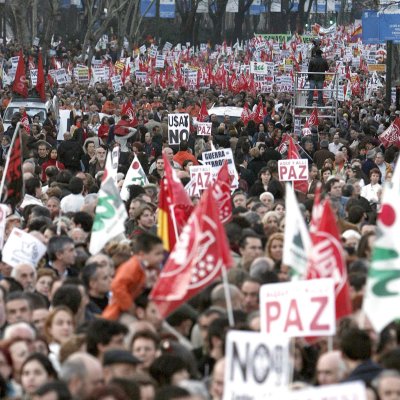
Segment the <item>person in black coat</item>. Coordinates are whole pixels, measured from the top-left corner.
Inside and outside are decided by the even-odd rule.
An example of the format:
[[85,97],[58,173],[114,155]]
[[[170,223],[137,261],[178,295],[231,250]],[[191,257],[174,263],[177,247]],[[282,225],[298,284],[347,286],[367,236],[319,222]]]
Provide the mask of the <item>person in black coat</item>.
[[257,147],[254,147],[250,150],[249,154],[251,158],[251,159],[248,164],[247,169],[253,172],[254,176],[258,176],[259,173],[262,168],[267,166],[267,162],[262,159],[260,151]]
[[318,89],[318,106],[323,106],[323,93],[322,91],[325,78],[325,74],[321,74],[329,70],[329,66],[326,60],[322,56],[322,49],[316,49],[315,53],[315,57],[311,58],[308,69],[308,77],[310,84],[310,90],[308,94],[308,106],[312,106],[313,99],[314,89]]
[[64,164],[65,168],[75,172],[82,170],[81,165],[81,158],[83,154],[83,150],[81,146],[74,136],[67,132],[64,135],[64,141],[59,145],[58,150],[58,154],[60,162]]
[[277,179],[273,178],[272,171],[267,167],[262,167],[258,175],[258,179],[250,189],[249,196],[255,196],[259,197],[262,193],[267,192],[272,193],[275,199],[282,199],[284,194],[284,190],[282,185]]

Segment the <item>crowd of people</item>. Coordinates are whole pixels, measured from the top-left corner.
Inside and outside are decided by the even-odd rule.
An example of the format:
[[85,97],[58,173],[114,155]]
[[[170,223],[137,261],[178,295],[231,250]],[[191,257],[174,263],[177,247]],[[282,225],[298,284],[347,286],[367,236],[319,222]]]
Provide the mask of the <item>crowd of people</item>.
[[[309,170],[308,191],[296,193],[305,221],[310,223],[316,188],[321,181],[323,197],[328,198],[337,219],[347,266],[353,313],[339,321],[332,348],[328,348],[326,337],[309,342],[297,337],[294,344],[292,388],[298,388],[361,380],[368,386],[368,399],[400,399],[400,330],[396,320],[380,332],[375,332],[361,308],[385,182],[391,182],[399,148],[382,146],[378,138],[399,115],[395,105],[384,104],[382,88],[366,101],[361,94],[339,104],[337,125],[332,118],[320,118],[307,137],[294,132],[294,116],[290,108],[290,94],[273,90],[269,93],[237,92],[213,83],[208,89],[165,88],[138,82],[132,74],[116,94],[107,82],[83,85],[74,80],[62,86],[46,86],[48,99],[57,96],[60,109],[70,111],[70,121],[61,141],[55,114],[50,111],[43,122],[33,115],[28,115],[30,132],[20,124],[25,197],[5,219],[4,243],[14,228],[22,229],[39,239],[48,249],[36,267],[28,263],[13,266],[0,262],[0,398],[54,400],[82,399],[111,400],[223,399],[225,360],[225,338],[230,326],[227,312],[226,291],[219,279],[164,319],[148,296],[165,261],[162,240],[157,235],[157,212],[160,183],[165,173],[163,153],[185,186],[190,182],[190,167],[201,163],[203,152],[215,148],[232,149],[239,179],[237,188],[232,194],[232,220],[224,225],[235,265],[228,271],[229,290],[234,312],[235,329],[260,331],[259,292],[261,285],[291,281],[291,267],[282,263],[285,224],[292,223],[285,219],[285,187],[278,177],[278,161],[285,158],[285,134],[291,135],[302,157],[308,160]],[[117,181],[120,189],[133,158],[137,156],[149,182],[143,185],[131,185],[125,206],[128,214],[124,238],[109,242],[99,254],[90,254],[88,247],[107,154],[115,145],[120,147]],[[211,137],[197,136],[193,123],[189,137],[177,146],[168,146],[168,114],[185,112],[196,120],[204,100],[207,106],[248,106],[252,111],[262,102],[265,114],[260,122],[246,121],[225,115],[222,121],[215,115],[210,115]],[[137,264],[137,283],[131,288],[134,300],[117,319],[110,310],[113,279],[121,266]],[[23,106],[13,115],[11,126],[5,130],[0,123],[1,142],[0,157],[3,173],[14,131],[26,112]],[[56,57],[75,63],[73,46],[59,44]],[[10,85],[0,88],[2,114],[13,96]],[[123,115],[123,106],[129,99],[133,105],[135,124],[131,125],[131,116]],[[14,55],[16,44],[2,48],[5,60]],[[336,68],[335,59],[328,60],[322,71]],[[321,94],[316,102],[322,107],[325,100]],[[318,48],[315,57],[321,58],[322,51]],[[321,90],[323,80],[313,86]],[[312,93],[307,101],[313,105]]]

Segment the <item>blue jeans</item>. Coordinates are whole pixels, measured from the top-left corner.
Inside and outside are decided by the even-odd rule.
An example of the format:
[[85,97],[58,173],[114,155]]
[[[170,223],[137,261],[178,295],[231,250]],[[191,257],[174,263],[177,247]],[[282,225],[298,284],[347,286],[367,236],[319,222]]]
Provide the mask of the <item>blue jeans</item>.
[[[313,102],[313,99],[314,89],[323,89],[323,87],[324,81],[320,81],[310,80],[310,90],[308,94],[308,100],[307,102],[309,106],[311,106]],[[319,90],[318,93],[318,106],[323,106],[323,94],[322,90]]]

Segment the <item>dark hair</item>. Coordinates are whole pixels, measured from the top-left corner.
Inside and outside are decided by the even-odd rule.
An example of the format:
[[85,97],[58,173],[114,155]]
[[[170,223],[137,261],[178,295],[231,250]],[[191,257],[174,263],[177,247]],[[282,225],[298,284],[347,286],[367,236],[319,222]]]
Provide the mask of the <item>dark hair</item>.
[[67,236],[53,236],[49,241],[47,249],[47,253],[50,261],[55,261],[57,256],[57,253],[64,250],[64,247],[68,244],[74,244],[73,239]]
[[110,384],[106,386],[102,386],[93,390],[85,399],[86,400],[102,400],[102,399],[111,397],[115,399],[116,400],[129,400],[129,398],[121,387],[116,385],[115,385]]
[[355,361],[363,361],[367,360],[371,357],[372,351],[372,343],[370,338],[367,332],[358,328],[350,328],[349,330],[345,331],[341,338],[340,344],[340,348],[343,354],[349,359]]
[[339,183],[339,180],[335,178],[333,178],[331,179],[325,183],[325,190],[328,194],[329,193],[334,185],[334,184]]
[[34,196],[36,195],[36,189],[41,187],[41,182],[39,178],[35,177],[30,177],[32,178],[28,178],[25,182],[25,193],[29,195]]
[[86,232],[91,232],[93,223],[93,218],[89,213],[82,211],[80,211],[73,214],[72,219],[73,223],[78,226],[80,225],[82,229]]
[[178,400],[184,398],[186,398],[190,396],[190,392],[182,387],[170,385],[167,385],[157,390],[156,394],[155,395],[154,400]]
[[239,244],[238,242],[239,248],[243,248],[245,247],[247,243],[247,239],[250,238],[254,238],[259,239],[261,240],[260,236],[255,233],[248,233],[246,234],[241,236],[240,240],[239,238]]
[[154,360],[149,369],[150,374],[161,386],[171,384],[171,379],[173,375],[177,372],[184,370],[190,371],[187,365],[179,356],[168,354],[164,354]]
[[160,343],[160,339],[158,335],[152,331],[148,330],[140,330],[135,333],[132,338],[130,343],[130,347],[129,347],[131,350],[134,343],[137,339],[142,338],[147,339],[152,341],[157,349]]
[[55,392],[57,396],[57,400],[72,400],[72,397],[70,393],[67,385],[63,381],[57,380],[58,381],[48,382],[39,387],[34,394],[37,396],[44,396],[52,392]]
[[127,395],[129,399],[140,399],[140,388],[139,384],[131,379],[123,378],[111,378],[113,379],[110,381],[110,385],[118,387],[123,390],[126,395]]
[[153,248],[157,245],[162,244],[162,241],[158,236],[143,232],[139,235],[137,237],[135,241],[134,248],[135,253],[141,252],[148,253],[153,250]]
[[97,271],[99,268],[103,268],[104,266],[96,262],[92,262],[84,266],[82,270],[80,275],[83,283],[87,291],[88,289],[89,291],[90,283],[90,282],[95,275]]
[[380,179],[381,177],[381,173],[379,169],[377,168],[372,168],[369,173],[369,178],[371,178],[372,174],[378,174]]
[[26,365],[30,362],[32,361],[36,361],[40,363],[46,371],[49,376],[55,379],[57,379],[57,373],[48,357],[47,357],[41,353],[33,353],[24,361],[21,367],[21,373]]
[[6,296],[5,303],[6,303],[17,300],[26,300],[28,304],[30,309],[32,309],[32,305],[30,299],[26,294],[27,293],[22,292],[22,288],[21,286],[21,291],[13,291]]
[[72,177],[69,183],[68,188],[71,192],[73,194],[81,194],[84,186],[83,180],[77,177]]
[[86,335],[87,349],[88,353],[96,357],[97,357],[99,352],[98,345],[101,344],[105,345],[109,344],[113,336],[121,334],[125,335],[129,332],[126,326],[116,321],[112,321],[104,319],[97,319],[90,322]]
[[62,306],[66,306],[71,310],[73,314],[77,313],[81,304],[82,296],[80,291],[77,285],[71,284],[64,284],[56,291],[53,297],[52,302],[52,307]]

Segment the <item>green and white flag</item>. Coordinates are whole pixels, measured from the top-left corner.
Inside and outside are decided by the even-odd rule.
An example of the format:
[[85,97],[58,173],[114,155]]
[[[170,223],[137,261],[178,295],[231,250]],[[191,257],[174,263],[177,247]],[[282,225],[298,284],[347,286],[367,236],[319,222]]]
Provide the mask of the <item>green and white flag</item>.
[[292,185],[288,183],[286,184],[285,219],[284,243],[282,263],[289,266],[292,268],[292,280],[304,279],[307,268],[307,254],[311,246],[311,241],[309,233],[299,207]]
[[124,181],[121,191],[121,196],[122,200],[127,201],[129,198],[129,186],[134,185],[144,186],[149,183],[145,173],[135,153],[134,159],[131,164]]
[[368,274],[366,289],[363,304],[363,309],[375,330],[379,332],[386,326],[395,319],[400,318],[400,308],[397,307],[400,300],[400,215],[399,207],[400,203],[400,163],[398,163],[395,170],[392,180],[393,184],[386,184],[384,190],[382,204],[377,223],[377,237],[373,247],[371,264]]
[[128,216],[125,207],[115,183],[112,177],[108,176],[106,172],[98,193],[98,199],[89,248],[90,254],[96,254],[102,250],[106,243],[120,234],[125,232],[125,228],[124,224]]

